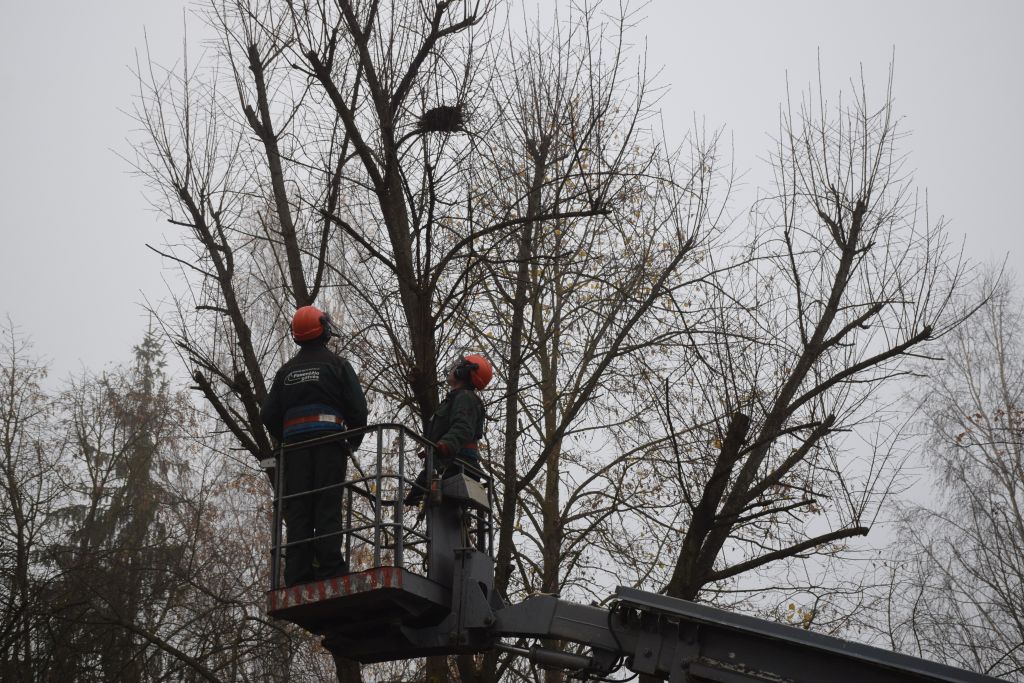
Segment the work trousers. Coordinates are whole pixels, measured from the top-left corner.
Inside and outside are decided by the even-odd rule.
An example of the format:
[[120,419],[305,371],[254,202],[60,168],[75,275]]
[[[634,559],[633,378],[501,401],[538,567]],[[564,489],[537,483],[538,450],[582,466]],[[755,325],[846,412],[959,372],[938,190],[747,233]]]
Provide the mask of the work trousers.
[[[289,544],[285,556],[285,583],[290,586],[347,573],[347,563],[341,552],[342,536],[342,513],[343,488],[336,488],[286,499],[283,506]],[[284,456],[284,489],[287,496],[345,482],[349,450],[344,442],[331,442],[303,448],[287,449]]]

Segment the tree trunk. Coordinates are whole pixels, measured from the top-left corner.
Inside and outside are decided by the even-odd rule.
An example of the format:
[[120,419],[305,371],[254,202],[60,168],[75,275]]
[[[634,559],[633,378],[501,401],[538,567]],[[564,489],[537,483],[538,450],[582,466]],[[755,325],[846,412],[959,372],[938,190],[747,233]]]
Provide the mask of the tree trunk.
[[359,663],[353,660],[342,658],[335,655],[334,659],[336,666],[337,683],[362,683],[361,668]]
[[[518,416],[518,398],[523,358],[523,332],[528,301],[529,271],[532,253],[535,226],[531,220],[521,226],[516,259],[516,278],[513,298],[509,357],[506,372],[505,421],[503,433],[504,443],[502,481],[503,494],[498,519],[498,545],[496,554],[494,587],[498,595],[506,598],[512,570],[513,539],[517,502],[517,438],[519,433]],[[528,199],[527,216],[531,218],[540,214],[541,194],[548,146],[545,142],[536,152],[530,195]],[[481,681],[496,683],[498,654],[492,650],[485,655],[480,672]]]

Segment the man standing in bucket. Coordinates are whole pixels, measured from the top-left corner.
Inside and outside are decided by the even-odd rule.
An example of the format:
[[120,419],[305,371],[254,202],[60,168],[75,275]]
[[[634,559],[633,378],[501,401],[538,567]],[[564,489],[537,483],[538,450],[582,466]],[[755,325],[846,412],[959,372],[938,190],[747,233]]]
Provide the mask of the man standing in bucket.
[[[365,397],[352,366],[327,347],[327,341],[335,334],[330,317],[314,306],[305,306],[297,309],[292,321],[292,338],[300,347],[298,353],[283,365],[277,373],[261,412],[261,419],[271,435],[286,446],[283,459],[284,495],[288,496],[345,482],[349,454],[361,443],[362,435],[345,440],[314,441],[338,432],[366,426],[368,412]],[[342,489],[338,487],[284,500],[283,511],[288,531],[288,547],[285,554],[285,583],[290,586],[348,573],[347,559],[341,553],[341,517]]]
[[[436,444],[435,452],[437,459],[435,466],[444,478],[457,473],[461,464],[470,466],[467,473],[475,479],[480,468],[478,442],[483,436],[485,413],[483,402],[478,392],[485,388],[493,376],[493,366],[483,355],[471,354],[457,360],[450,369],[446,381],[450,390],[429,421],[424,436]],[[417,505],[423,500],[428,481],[426,470],[420,472],[414,486],[405,499],[407,505]]]

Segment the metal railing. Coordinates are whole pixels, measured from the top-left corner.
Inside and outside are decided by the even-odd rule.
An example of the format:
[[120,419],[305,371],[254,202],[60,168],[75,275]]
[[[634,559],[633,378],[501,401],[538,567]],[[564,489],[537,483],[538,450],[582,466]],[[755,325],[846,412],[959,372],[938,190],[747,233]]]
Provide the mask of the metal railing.
[[[270,551],[270,589],[276,590],[282,587],[282,562],[291,548],[329,538],[338,537],[350,573],[373,567],[388,566],[413,570],[413,564],[420,564],[425,575],[430,539],[430,515],[426,516],[425,531],[417,528],[425,515],[421,514],[408,521],[405,499],[410,492],[417,491],[426,506],[432,504],[432,492],[440,475],[436,466],[442,464],[435,456],[433,443],[400,423],[381,423],[297,442],[281,444],[274,460],[274,485],[272,543]],[[347,442],[353,436],[375,434],[375,450],[369,457],[351,449],[345,442],[343,449],[355,476],[347,476],[342,482],[312,489],[284,494],[285,474],[289,451],[342,441]],[[312,496],[334,489],[341,489],[341,529],[334,532],[283,542],[285,502],[305,496]],[[465,542],[488,554],[493,554],[493,522],[490,510],[463,509]],[[470,464],[458,460],[444,463],[448,475],[454,467],[484,485],[493,510],[493,490],[489,475]],[[414,479],[423,468],[429,475],[424,486],[419,486]],[[415,454],[426,452],[422,461]],[[393,437],[385,441],[385,433]],[[410,441],[415,447],[406,449]],[[411,564],[409,554],[416,558]]]

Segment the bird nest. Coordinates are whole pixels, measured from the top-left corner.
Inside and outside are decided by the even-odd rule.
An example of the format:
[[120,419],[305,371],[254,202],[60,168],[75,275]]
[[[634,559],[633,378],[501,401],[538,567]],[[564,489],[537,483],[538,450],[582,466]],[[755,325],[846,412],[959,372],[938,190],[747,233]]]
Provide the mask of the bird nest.
[[417,132],[434,132],[451,133],[465,131],[466,116],[462,105],[451,106],[447,105],[441,105],[425,111],[419,118],[417,125]]

